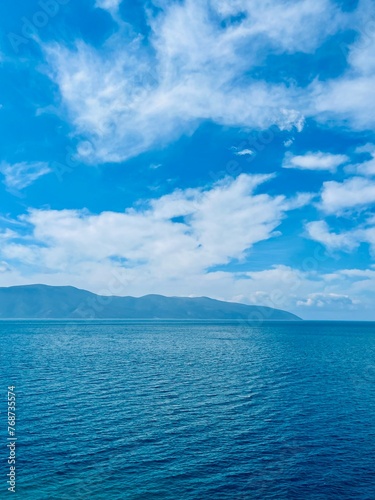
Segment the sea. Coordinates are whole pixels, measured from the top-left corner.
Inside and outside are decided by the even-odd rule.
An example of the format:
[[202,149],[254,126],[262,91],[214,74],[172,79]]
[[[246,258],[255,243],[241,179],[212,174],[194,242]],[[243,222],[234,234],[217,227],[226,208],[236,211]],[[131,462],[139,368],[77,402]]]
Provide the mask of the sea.
[[[150,500],[239,500],[244,499],[274,500],[375,499],[375,322],[267,322],[259,324],[225,321],[0,321],[1,364],[0,369],[0,499],[45,500],[103,499]],[[9,491],[10,459],[15,461],[13,476],[17,492]],[[8,399],[12,408],[14,396],[16,419],[8,421]]]

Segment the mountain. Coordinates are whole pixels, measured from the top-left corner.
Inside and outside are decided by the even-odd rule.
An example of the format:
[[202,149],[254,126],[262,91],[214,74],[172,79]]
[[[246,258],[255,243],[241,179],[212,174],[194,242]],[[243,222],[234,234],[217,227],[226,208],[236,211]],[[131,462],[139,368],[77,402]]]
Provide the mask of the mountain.
[[0,288],[0,318],[8,318],[31,319],[36,318],[87,319],[91,318],[131,319],[214,319],[285,320],[300,320],[302,319],[288,312],[267,307],[220,301],[205,297],[190,298],[182,297],[167,297],[159,295],[148,295],[138,298],[128,296],[124,297],[114,296],[108,297],[97,295],[87,291],[68,286],[26,285]]

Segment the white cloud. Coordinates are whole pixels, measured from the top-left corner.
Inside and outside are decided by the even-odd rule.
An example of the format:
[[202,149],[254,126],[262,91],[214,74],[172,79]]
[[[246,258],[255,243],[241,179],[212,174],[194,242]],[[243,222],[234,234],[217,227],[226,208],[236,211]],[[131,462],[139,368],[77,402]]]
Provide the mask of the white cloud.
[[321,308],[330,307],[330,309],[333,305],[335,309],[341,309],[354,306],[359,302],[355,301],[347,295],[343,295],[332,293],[315,293],[313,294],[309,294],[308,298],[304,301],[298,301],[297,305],[301,306],[310,307],[316,307]]
[[3,244],[4,241],[12,240],[10,239],[15,238],[18,236],[17,232],[14,231],[8,228],[0,230],[0,240]]
[[361,175],[368,176],[375,176],[375,157],[371,158],[373,159],[364,162],[356,166],[356,173]]
[[[177,277],[168,274],[156,275],[148,265],[130,268],[121,267],[117,264],[104,259],[98,262],[86,260],[78,266],[73,264],[70,268],[57,269],[53,272],[40,270],[31,271],[30,266],[12,268],[6,258],[2,264],[3,271],[0,275],[1,286],[31,283],[45,283],[53,285],[64,285],[68,284],[106,295],[128,295],[139,296],[149,293],[158,293],[177,296],[208,296],[219,299],[267,306],[291,311],[307,319],[373,319],[373,305],[375,298],[375,276],[367,275],[372,270],[362,271],[366,273],[366,279],[358,275],[362,270],[344,270],[328,280],[325,275],[304,272],[282,265],[260,271],[245,273],[238,273],[218,271],[206,272],[186,272]],[[306,302],[313,298],[314,294],[347,296],[356,307],[341,308],[331,299],[331,306],[322,307],[317,304],[306,307]]]
[[367,222],[351,230],[343,231],[339,233],[331,231],[328,225],[325,221],[315,221],[306,224],[306,228],[308,237],[320,243],[330,250],[339,250],[347,252],[355,250],[362,243],[366,243],[370,245],[371,252],[375,255],[375,225],[373,220],[369,219]]
[[[289,203],[283,196],[273,197],[263,194],[253,194],[254,190],[262,183],[269,179],[269,176],[252,176],[242,175],[235,180],[228,179],[207,191],[199,189],[179,190],[149,202],[149,208],[142,210],[129,210],[124,213],[103,212],[99,215],[91,215],[76,211],[46,211],[34,210],[24,219],[34,227],[34,236],[38,242],[51,246],[52,252],[37,249],[38,256],[43,255],[50,261],[48,267],[60,267],[71,261],[80,262],[87,259],[100,260],[117,256],[126,259],[134,264],[142,260],[155,266],[154,271],[158,273],[182,273],[189,269],[203,269],[211,265],[228,262],[231,258],[241,258],[243,252],[257,242],[272,236],[273,231],[289,208]],[[171,220],[178,217],[186,218],[184,222],[175,222]],[[60,251],[65,252],[65,256],[61,261]],[[56,249],[59,254],[55,263]],[[12,254],[5,249],[8,257]]]
[[10,271],[11,269],[7,263],[2,261],[0,261],[0,273],[4,273]]
[[328,279],[319,269],[319,259],[317,259],[318,266],[313,270],[304,272],[282,265],[261,271],[246,273],[249,279],[247,283],[243,280],[238,290],[247,290],[247,294],[237,296],[241,301],[273,307],[291,310],[306,319],[358,319],[373,318],[372,310],[375,297],[375,271],[371,269],[363,270],[345,270],[339,271]]
[[[121,30],[99,49],[91,47],[81,41],[73,49],[57,44],[49,44],[44,46],[50,69],[50,76],[58,85],[62,99],[78,135],[82,135],[92,143],[92,150],[85,149],[82,158],[88,162],[121,161],[155,146],[159,147],[184,134],[189,134],[204,120],[211,120],[221,125],[264,128],[276,123],[281,129],[302,129],[304,121],[297,97],[300,93],[290,85],[274,84],[254,80],[245,75],[252,67],[262,62],[267,53],[311,52],[327,37],[340,27],[341,17],[335,3],[328,0],[307,0],[262,2],[255,9],[251,0],[231,2],[216,0],[207,3],[196,0],[188,0],[182,3],[160,2],[163,9],[154,17],[149,13],[151,51],[146,48],[140,36],[128,41],[122,37]],[[243,17],[236,23],[229,22],[230,17],[239,15]]]
[[[254,7],[252,0],[239,0],[235,1],[221,0],[211,0],[211,4],[219,15],[224,19],[243,13],[247,16],[242,25],[230,36],[237,37],[250,34],[254,36],[259,35],[267,37],[280,51],[292,52],[299,50],[306,52],[313,51],[322,39],[336,30],[340,21],[334,4],[325,0],[318,0],[314,2],[309,0],[295,1],[265,1]],[[309,23],[309,31],[305,30],[305,22]]]
[[[58,285],[69,284],[103,294],[140,296],[149,293],[186,296],[209,296],[219,299],[252,303],[289,310],[306,318],[351,319],[356,313],[358,319],[371,318],[375,296],[375,270],[340,270],[330,276],[322,274],[319,266],[327,257],[314,253],[315,265],[303,271],[283,265],[257,271],[234,272],[230,270],[216,270],[216,266],[225,265],[236,259],[244,259],[252,266],[252,255],[257,258],[256,243],[277,236],[277,227],[287,212],[309,202],[309,195],[302,195],[289,199],[260,192],[262,186],[271,176],[253,175],[242,175],[235,179],[225,179],[211,188],[178,190],[166,195],[140,203],[122,213],[107,212],[91,214],[83,210],[33,210],[19,219],[22,226],[9,219],[9,228],[0,235],[2,242],[0,249],[1,272],[0,279],[2,286],[37,282]],[[348,307],[340,310],[341,301],[336,301],[335,296],[348,296],[353,304],[358,305],[358,311]],[[324,294],[326,306],[320,306],[324,296],[315,294]],[[5,217],[1,224],[8,224]],[[375,245],[375,230],[372,241]]]
[[96,0],[96,7],[106,10],[113,11],[117,11],[122,1],[123,0]]
[[[105,212],[95,215],[75,210],[32,210],[21,219],[29,225],[30,231],[26,239],[20,234],[13,238],[11,233],[1,248],[1,258],[8,262],[14,260],[26,265],[36,273],[64,274],[67,282],[79,282],[82,287],[89,286],[105,270],[123,268],[132,282],[128,291],[148,293],[151,288],[163,288],[172,282],[178,289],[178,282],[191,281],[196,292],[200,285],[200,278],[210,274],[209,269],[213,266],[229,263],[233,259],[243,259],[249,250],[258,242],[275,236],[275,230],[287,212],[301,206],[305,200],[303,196],[289,200],[284,197],[256,193],[261,184],[269,180],[270,176],[255,175],[251,176],[243,174],[236,179],[226,179],[210,189],[197,189],[179,190],[148,202],[143,207],[130,209],[123,213]],[[101,276],[102,286],[106,277]]]
[[[340,279],[341,277],[350,278],[357,278],[359,281],[363,279],[375,279],[375,269],[343,269],[333,273],[324,276],[324,279],[331,281],[335,279]],[[374,268],[374,266],[371,267]]]
[[352,210],[362,210],[375,202],[375,181],[361,177],[353,177],[340,182],[332,181],[324,182],[321,194],[321,199],[320,208],[328,214],[334,214],[339,215]]
[[369,143],[367,143],[362,146],[360,146],[355,149],[355,153],[361,154],[362,153],[369,153],[373,156],[375,153],[375,144]]
[[332,233],[328,225],[325,221],[315,221],[306,224],[307,233],[310,238],[322,244],[330,250],[334,250],[351,251],[358,247],[360,243],[357,232]]
[[362,303],[367,303],[368,307],[372,307],[375,299],[375,270],[373,264],[370,268],[360,269],[342,269],[328,275],[323,276],[324,280],[330,283],[330,288],[345,288],[351,295],[361,299]]
[[375,125],[375,102],[374,97],[375,79],[375,75],[370,77],[348,77],[334,80],[328,84],[316,84],[316,94],[313,98],[314,104],[318,118],[327,121],[333,118],[344,122],[350,121],[352,127],[360,130],[367,129],[372,129]]
[[248,283],[242,282],[242,286],[237,289],[248,290],[247,295],[239,296],[240,301],[280,308],[289,309],[307,319],[356,319],[360,320],[373,318],[372,310],[375,297],[375,273],[373,269],[360,270],[356,269],[350,270],[344,269],[329,277],[321,273],[318,265],[316,269],[309,272],[304,272],[285,266],[275,266],[271,269],[246,274],[251,278]]
[[374,11],[373,2],[369,0],[360,0],[358,8],[351,17],[351,29],[356,29],[359,34],[358,40],[349,47],[343,47],[344,53],[349,50],[348,59],[349,67],[343,76],[327,81],[322,82],[317,80],[311,86],[312,93],[311,108],[311,113],[320,119],[329,121],[336,120],[346,123],[357,129],[373,129],[375,125],[375,100],[374,96],[375,82],[375,58]]
[[286,154],[283,164],[283,168],[307,170],[323,171],[327,170],[332,172],[336,172],[337,167],[349,161],[349,159],[347,155],[325,153],[318,151],[320,152],[310,152],[303,155],[296,155]]
[[4,177],[4,184],[10,189],[21,190],[33,183],[40,177],[49,173],[51,170],[48,164],[44,162],[22,162],[11,164],[3,161],[0,165],[0,171]]
[[238,156],[251,156],[255,154],[253,150],[249,149],[245,149],[237,151],[234,154]]
[[375,175],[375,144],[367,144],[363,146],[358,148],[354,151],[359,154],[367,153],[367,157],[371,157],[361,163],[353,165],[349,167],[349,171],[354,172],[357,174],[371,177]]

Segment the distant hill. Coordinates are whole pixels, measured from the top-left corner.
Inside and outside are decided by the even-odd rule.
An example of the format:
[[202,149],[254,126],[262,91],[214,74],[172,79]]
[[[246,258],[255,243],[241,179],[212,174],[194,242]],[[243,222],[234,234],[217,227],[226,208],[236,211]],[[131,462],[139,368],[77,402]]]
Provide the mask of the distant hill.
[[26,285],[0,288],[0,318],[39,319],[86,319],[91,318],[106,319],[242,319],[257,320],[261,319],[270,320],[302,320],[295,315],[288,312],[267,307],[220,301],[205,297],[190,298],[182,297],[167,297],[160,295],[148,295],[138,298],[128,296],[124,297],[113,296],[109,297],[99,296],[87,291],[68,286]]

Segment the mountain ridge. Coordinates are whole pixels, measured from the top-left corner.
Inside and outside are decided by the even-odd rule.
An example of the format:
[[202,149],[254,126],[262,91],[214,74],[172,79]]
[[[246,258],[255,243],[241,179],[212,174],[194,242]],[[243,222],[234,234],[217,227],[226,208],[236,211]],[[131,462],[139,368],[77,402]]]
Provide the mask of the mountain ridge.
[[298,321],[303,320],[295,315],[286,311],[269,307],[222,301],[208,297],[191,297],[165,296],[157,294],[148,294],[141,297],[123,296],[104,296],[71,286],[55,286],[39,284],[32,285],[18,285],[7,287],[0,287],[0,319],[149,319],[239,319],[253,321],[281,320]]

